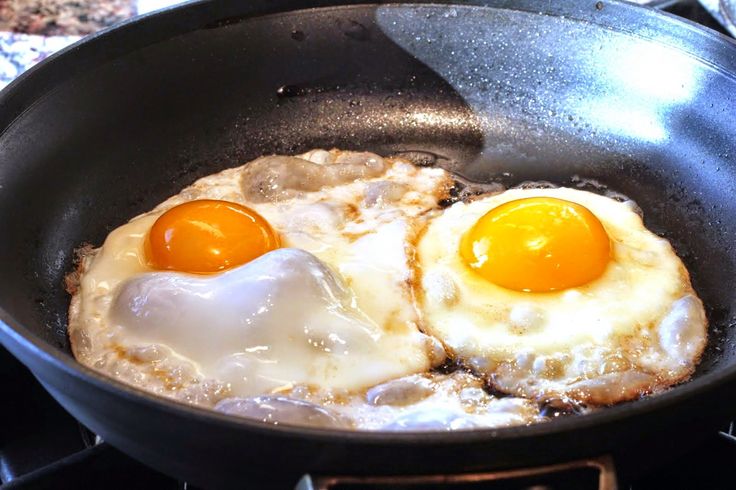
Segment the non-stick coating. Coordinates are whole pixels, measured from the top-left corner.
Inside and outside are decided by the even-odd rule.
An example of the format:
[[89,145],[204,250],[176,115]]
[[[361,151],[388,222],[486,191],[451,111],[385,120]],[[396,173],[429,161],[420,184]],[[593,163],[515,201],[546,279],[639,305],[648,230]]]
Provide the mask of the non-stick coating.
[[[462,5],[360,5],[281,12],[317,4],[293,1],[231,2],[211,0],[154,15],[77,46],[18,81],[0,96],[0,304],[4,311],[0,338],[74,415],[115,445],[159,469],[200,484],[234,484],[255,469],[290,479],[304,471],[412,473],[455,471],[535,464],[608,451],[625,458],[722,421],[736,400],[732,319],[736,297],[736,164],[736,46],[725,39],[653,11],[614,2],[466,2]],[[100,244],[107,232],[174,193],[197,178],[266,153],[293,153],[316,147],[366,149],[384,154],[417,149],[439,154],[437,163],[473,180],[515,184],[529,179],[581,186],[581,179],[593,179],[634,199],[644,211],[647,226],[671,240],[691,272],[695,287],[707,306],[712,326],[709,345],[696,380],[664,395],[585,416],[527,428],[424,435],[343,434],[302,429],[264,427],[159,400],[93,374],[72,361],[65,334],[68,299],[62,279],[73,267],[73,250],[84,243]]]

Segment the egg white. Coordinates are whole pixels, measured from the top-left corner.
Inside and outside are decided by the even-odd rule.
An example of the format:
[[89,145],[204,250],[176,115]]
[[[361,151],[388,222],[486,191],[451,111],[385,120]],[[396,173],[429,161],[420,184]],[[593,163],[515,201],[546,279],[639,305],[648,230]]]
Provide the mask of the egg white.
[[395,379],[373,387],[364,394],[325,395],[304,390],[293,390],[288,397],[272,397],[226,398],[216,405],[215,409],[229,414],[251,418],[257,418],[270,423],[288,422],[325,427],[356,428],[367,430],[402,431],[440,431],[469,430],[485,427],[496,428],[517,425],[525,425],[545,420],[536,404],[527,399],[512,397],[498,398],[487,393],[480,379],[464,371],[456,371],[450,374],[430,373],[415,374]]
[[[295,172],[244,172],[249,164],[204,177],[151,210],[114,230],[99,249],[85,249],[69,310],[69,332],[74,354],[85,365],[150,392],[234,414],[282,414],[287,422],[377,430],[446,430],[526,424],[543,420],[535,401],[569,399],[594,405],[613,403],[662,389],[690,376],[706,342],[706,317],[684,267],[668,243],[645,229],[632,204],[573,189],[516,189],[439,209],[453,180],[446,171],[363,153],[314,150],[299,157],[325,170],[325,185],[320,184],[322,169],[307,165]],[[460,237],[487,211],[509,200],[544,195],[579,202],[599,217],[612,240],[613,258],[604,275],[587,285],[553,294],[520,293],[497,287],[466,268],[458,253]],[[267,219],[287,249],[264,256],[279,277],[261,289],[253,279],[264,271],[248,264],[222,274],[197,276],[151,270],[142,247],[153,221],[173,206],[196,199],[221,199],[249,206]],[[526,398],[496,398],[483,391],[483,381],[462,371],[448,376],[427,371],[446,360],[444,349],[503,391]],[[218,301],[189,310],[199,289],[222,292]],[[268,312],[255,306],[266,301],[270,287],[285,291]],[[260,329],[241,331],[233,324],[257,315]],[[147,321],[169,311],[178,319],[175,325]],[[294,164],[292,157],[267,157],[282,169]],[[306,328],[319,316],[323,331]],[[290,249],[306,258],[294,266]]]
[[[557,188],[553,189],[513,189],[466,203],[456,203],[429,224],[418,245],[418,259],[422,273],[420,300],[425,331],[439,338],[456,358],[491,380],[497,388],[507,392],[538,399],[568,398],[582,403],[607,404],[637,397],[684,380],[693,372],[706,343],[706,320],[703,306],[691,286],[688,273],[668,242],[647,230],[633,205],[581,190]],[[459,253],[460,240],[482,215],[508,201],[537,196],[548,196],[579,203],[593,212],[602,223],[611,240],[612,257],[603,275],[584,286],[549,293],[516,292],[493,284],[466,266]]]
[[[242,180],[244,166],[205,177],[148,212],[112,231],[101,248],[87,253],[81,265],[81,276],[70,307],[69,330],[75,356],[83,363],[145,390],[210,407],[225,397],[287,391],[299,385],[319,390],[359,390],[396,377],[425,371],[445,360],[442,345],[419,331],[412,290],[411,243],[426,214],[446,194],[450,179],[446,172],[367,155],[385,164],[379,176],[255,202],[247,198]],[[265,217],[281,237],[282,246],[307,251],[328,267],[327,272],[304,271],[290,263],[273,262],[274,274],[285,273],[272,287],[292,288],[271,308],[280,314],[267,315],[248,310],[248,294],[261,295],[263,302],[271,299],[250,276],[263,273],[246,264],[235,270],[209,276],[193,277],[189,274],[152,271],[145,257],[144,244],[149,229],[161,214],[179,203],[199,199],[221,199],[249,206]],[[316,319],[315,294],[307,294],[315,274],[332,277],[350,292],[317,305],[326,313],[338,311],[319,338],[347,342],[344,356],[314,345],[314,336],[299,333]],[[217,301],[197,303],[209,311],[198,312],[187,309],[204,283],[245,299],[239,303],[223,293]],[[340,165],[339,158],[360,161],[367,156],[346,152],[317,150],[303,156],[320,165]],[[215,318],[226,317],[237,323],[250,315],[258,319],[261,330],[227,326]],[[140,319],[144,317],[166,318],[167,313],[177,324],[158,326]],[[246,351],[260,346],[281,356],[265,355]],[[229,338],[232,345],[225,345],[207,336]],[[351,321],[340,323],[335,319],[341,315]]]

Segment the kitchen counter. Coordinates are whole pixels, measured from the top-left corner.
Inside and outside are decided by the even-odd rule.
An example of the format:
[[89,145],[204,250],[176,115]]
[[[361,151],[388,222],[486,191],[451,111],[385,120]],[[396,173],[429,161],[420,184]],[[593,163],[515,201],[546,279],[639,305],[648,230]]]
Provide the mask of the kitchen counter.
[[134,16],[180,3],[183,0],[87,0],[83,1],[67,0],[0,0],[0,88],[2,88],[23,72],[51,54],[90,34]]

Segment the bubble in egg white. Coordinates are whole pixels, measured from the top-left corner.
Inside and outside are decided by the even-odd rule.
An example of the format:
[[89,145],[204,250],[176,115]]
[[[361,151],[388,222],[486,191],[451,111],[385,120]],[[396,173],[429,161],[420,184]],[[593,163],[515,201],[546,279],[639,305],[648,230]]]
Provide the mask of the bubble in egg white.
[[260,396],[249,398],[228,398],[217,403],[215,410],[228,414],[252,419],[273,424],[302,425],[326,428],[350,428],[350,423],[338,414],[326,408],[316,404],[283,396]]

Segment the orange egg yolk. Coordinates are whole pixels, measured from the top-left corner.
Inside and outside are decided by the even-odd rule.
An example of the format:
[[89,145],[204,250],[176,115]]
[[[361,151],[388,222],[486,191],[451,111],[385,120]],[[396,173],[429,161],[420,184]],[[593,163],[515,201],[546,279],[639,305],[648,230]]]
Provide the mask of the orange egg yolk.
[[465,263],[478,274],[496,285],[517,291],[534,292],[548,292],[584,285],[599,277],[605,270],[610,258],[610,240],[600,220],[588,209],[577,203],[550,197],[534,197],[507,202],[493,209],[480,218],[461,240],[460,253]]
[[278,237],[267,221],[252,209],[232,202],[213,200],[195,200],[171,208],[158,218],[149,232],[146,249],[147,258],[152,266],[157,269],[206,274],[226,270],[246,263],[262,255],[279,247]]

